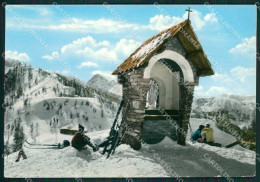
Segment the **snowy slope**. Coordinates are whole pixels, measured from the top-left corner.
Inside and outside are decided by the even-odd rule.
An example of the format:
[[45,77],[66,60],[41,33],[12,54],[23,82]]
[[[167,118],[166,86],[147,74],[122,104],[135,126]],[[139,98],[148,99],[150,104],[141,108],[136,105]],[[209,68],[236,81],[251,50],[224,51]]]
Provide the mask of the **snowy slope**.
[[5,62],[5,74],[16,65],[20,62],[19,61],[11,59],[7,59]]
[[[99,95],[95,90],[89,87],[85,86],[85,84],[76,79],[66,77],[56,73],[51,73],[25,64],[18,61],[8,60],[6,62],[6,87],[8,89],[5,95],[5,102],[8,107],[5,114],[5,129],[4,138],[5,144],[8,140],[9,147],[13,142],[14,130],[10,129],[15,126],[15,119],[21,117],[25,136],[30,138],[30,134],[31,126],[39,128],[38,135],[35,141],[42,141],[49,136],[50,140],[56,139],[56,134],[61,127],[76,127],[81,123],[89,132],[102,130],[110,128],[115,116],[117,110],[118,104],[115,100],[110,99],[108,93]],[[55,126],[51,122],[54,118],[60,120],[56,128],[52,128]],[[20,97],[18,95],[18,90],[21,89]],[[12,126],[9,129],[8,126]]]
[[[73,98],[64,97],[60,98],[52,98],[46,99],[43,101],[50,103],[54,101],[58,107],[61,103],[63,106],[62,111],[58,116],[60,116],[61,120],[60,127],[61,125],[61,127],[68,124],[76,125],[80,124],[90,131],[94,131],[98,130],[107,129],[111,126],[113,118],[114,115],[104,110],[103,116],[102,118],[101,111],[102,107],[96,98]],[[33,110],[32,109],[33,114],[43,120],[48,121],[53,117],[55,116],[57,117],[57,113],[55,109],[46,110],[44,106],[43,107],[44,102],[37,102],[39,103],[35,104]],[[65,119],[67,115],[70,119]],[[69,117],[72,112],[72,116],[71,118]],[[89,118],[86,120],[84,116]],[[90,103],[87,106],[86,103]],[[78,104],[75,106],[76,102]]]
[[[66,126],[71,127],[77,127],[79,123],[84,126],[88,132],[109,129],[111,126],[115,116],[115,112],[113,112],[101,106],[99,102],[96,98],[77,98],[55,97],[51,98],[41,100],[37,102],[31,104],[30,109],[24,109],[29,110],[30,114],[26,116],[22,116],[23,124],[24,129],[25,127],[25,132],[26,138],[30,136],[29,126],[33,123],[39,123],[39,136],[35,138],[38,141],[44,141],[48,135],[51,141],[55,140],[54,133],[59,133],[59,128]],[[52,132],[53,128],[50,124],[53,117],[58,118],[59,122],[56,131]],[[44,102],[50,104],[50,107],[48,111],[46,106],[48,105],[44,106]],[[62,104],[62,109],[57,113],[58,109]],[[7,140],[7,136],[5,134],[5,141]],[[16,117],[15,112],[13,117]],[[12,136],[9,140],[12,141]],[[90,103],[87,106],[86,103]],[[76,102],[78,104],[75,106]],[[53,109],[52,105],[53,103]]]
[[[188,143],[186,147],[178,145],[167,137],[161,143],[153,145],[144,144],[140,151],[135,151],[126,145],[120,145],[116,150],[115,154],[108,159],[99,153],[103,150],[94,153],[91,148],[80,152],[71,147],[59,150],[42,150],[24,149],[29,159],[22,160],[18,163],[14,162],[16,158],[17,153],[5,157],[5,177],[181,177],[204,177],[221,176],[220,172],[210,163],[208,155],[226,172],[231,176],[253,176],[255,172],[254,158],[255,154],[253,151],[241,151],[234,149],[224,149],[196,143],[197,144]],[[93,139],[91,140],[97,144],[104,140],[110,130],[104,130],[87,134]],[[71,141],[71,136],[58,134],[59,141],[66,139]]]
[[119,96],[122,97],[122,85],[120,84],[116,84],[116,85],[109,89],[109,92]]
[[[218,143],[222,144],[223,147],[230,144],[235,142],[236,140],[236,138],[220,130],[215,126],[215,122],[211,120],[203,119],[198,119],[192,118],[190,121],[191,127],[193,132],[195,132],[199,127],[199,125],[205,125],[207,122],[210,123],[211,127],[212,128],[214,132],[215,142]],[[190,136],[190,128],[189,131],[188,136]]]

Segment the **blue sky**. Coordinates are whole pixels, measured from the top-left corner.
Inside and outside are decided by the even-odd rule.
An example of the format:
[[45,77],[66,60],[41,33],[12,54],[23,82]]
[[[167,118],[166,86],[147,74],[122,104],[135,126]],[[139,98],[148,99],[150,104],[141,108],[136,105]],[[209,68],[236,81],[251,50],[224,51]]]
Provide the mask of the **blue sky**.
[[[24,6],[14,5],[6,5],[6,57],[17,59],[37,67],[50,71],[55,71],[70,76],[75,76],[82,80],[87,81],[95,74],[99,73],[111,79],[111,72],[147,39],[165,29],[188,18],[185,10],[189,6],[160,5],[156,5],[118,5],[114,6],[106,5],[77,5],[73,6],[69,5],[54,5],[42,6],[28,5]],[[255,95],[255,85],[256,81],[255,77],[256,25],[256,6],[237,6],[191,5],[192,12],[191,17],[192,25],[210,61],[215,60],[212,65],[215,72],[214,76],[200,78],[199,86],[196,87],[196,96],[212,96],[226,93],[248,95]]]

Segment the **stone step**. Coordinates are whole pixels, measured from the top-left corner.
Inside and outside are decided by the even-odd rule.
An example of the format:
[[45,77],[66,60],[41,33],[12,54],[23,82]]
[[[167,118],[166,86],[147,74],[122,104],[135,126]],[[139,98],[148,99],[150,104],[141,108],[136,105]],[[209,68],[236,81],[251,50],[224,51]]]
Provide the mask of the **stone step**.
[[174,120],[179,120],[180,119],[180,115],[145,115],[144,118],[144,120],[165,120],[169,119],[169,117]]
[[147,109],[146,111],[145,109],[145,114],[148,115],[165,115],[167,113],[169,115],[179,115],[179,110],[163,110],[151,109]]

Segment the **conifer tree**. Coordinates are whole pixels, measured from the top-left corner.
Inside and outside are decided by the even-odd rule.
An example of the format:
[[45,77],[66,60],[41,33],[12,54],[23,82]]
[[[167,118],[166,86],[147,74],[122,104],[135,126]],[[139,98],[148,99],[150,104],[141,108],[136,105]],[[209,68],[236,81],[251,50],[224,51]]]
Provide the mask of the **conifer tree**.
[[21,118],[19,117],[17,121],[15,129],[14,138],[13,151],[15,152],[19,150],[22,146],[24,142],[25,138],[25,136],[23,130],[23,126],[21,126]]

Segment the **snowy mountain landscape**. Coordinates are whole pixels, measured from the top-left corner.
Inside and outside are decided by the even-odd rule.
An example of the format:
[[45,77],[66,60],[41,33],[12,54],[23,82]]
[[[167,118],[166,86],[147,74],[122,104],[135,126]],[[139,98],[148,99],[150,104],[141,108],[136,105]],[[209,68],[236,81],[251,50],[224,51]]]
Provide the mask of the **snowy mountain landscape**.
[[225,112],[229,115],[230,119],[231,122],[237,125],[241,128],[246,127],[248,127],[255,118],[255,109],[256,97],[252,96],[228,95],[226,94],[227,95],[222,95],[214,97],[204,98],[198,98],[194,99],[193,105],[192,108],[192,113],[193,117],[198,118],[204,118],[208,117],[208,115],[215,113]]
[[[6,60],[5,77],[5,131],[4,135],[5,149],[5,177],[12,177],[139,177],[198,177],[223,176],[224,171],[227,176],[255,176],[255,153],[250,146],[245,148],[238,144],[230,148],[224,147],[237,141],[237,137],[220,126],[222,122],[228,122],[237,127],[240,132],[248,130],[255,121],[255,97],[249,96],[224,95],[215,97],[194,99],[192,110],[191,127],[188,134],[186,146],[181,146],[167,137],[159,143],[151,145],[143,144],[141,150],[136,151],[123,144],[117,148],[115,154],[108,159],[100,151],[94,152],[90,149],[80,152],[70,146],[59,150],[48,149],[42,150],[23,148],[28,158],[17,163],[17,141],[22,138],[34,143],[56,144],[66,140],[71,141],[73,135],[64,134],[60,133],[60,129],[77,129],[79,123],[87,129],[87,134],[91,139],[93,143],[100,144],[108,136],[110,128],[114,119],[121,99],[122,87],[114,81],[110,81],[100,75],[94,75],[87,83],[58,73],[50,72],[13,60]],[[190,135],[201,125],[209,121],[214,131],[216,142],[222,144],[222,147],[216,147],[189,141]],[[238,133],[245,138],[249,133]],[[222,173],[216,166],[221,166]]]
[[256,140],[255,142],[256,134],[256,109],[255,105],[256,101],[256,97],[254,96],[226,95],[222,95],[214,97],[204,98],[195,98],[192,105],[192,110],[191,117],[196,118],[200,118],[213,120],[218,128],[234,136],[239,140],[241,145],[248,148],[255,150],[256,148]]
[[[71,80],[57,73],[50,73],[13,60],[7,60],[5,87],[5,105],[6,109],[5,118],[5,127],[6,125],[5,140],[7,150],[12,149],[12,144],[15,126],[17,126],[17,122],[21,121],[20,126],[24,130],[25,136],[37,141],[41,141],[43,137],[58,131],[61,128],[75,128],[80,124],[84,126],[89,132],[102,130],[110,128],[118,106],[119,98],[107,91],[97,90],[91,87],[87,86],[75,79]],[[54,120],[58,120],[58,124],[54,124]],[[21,77],[16,77],[18,73]]]

